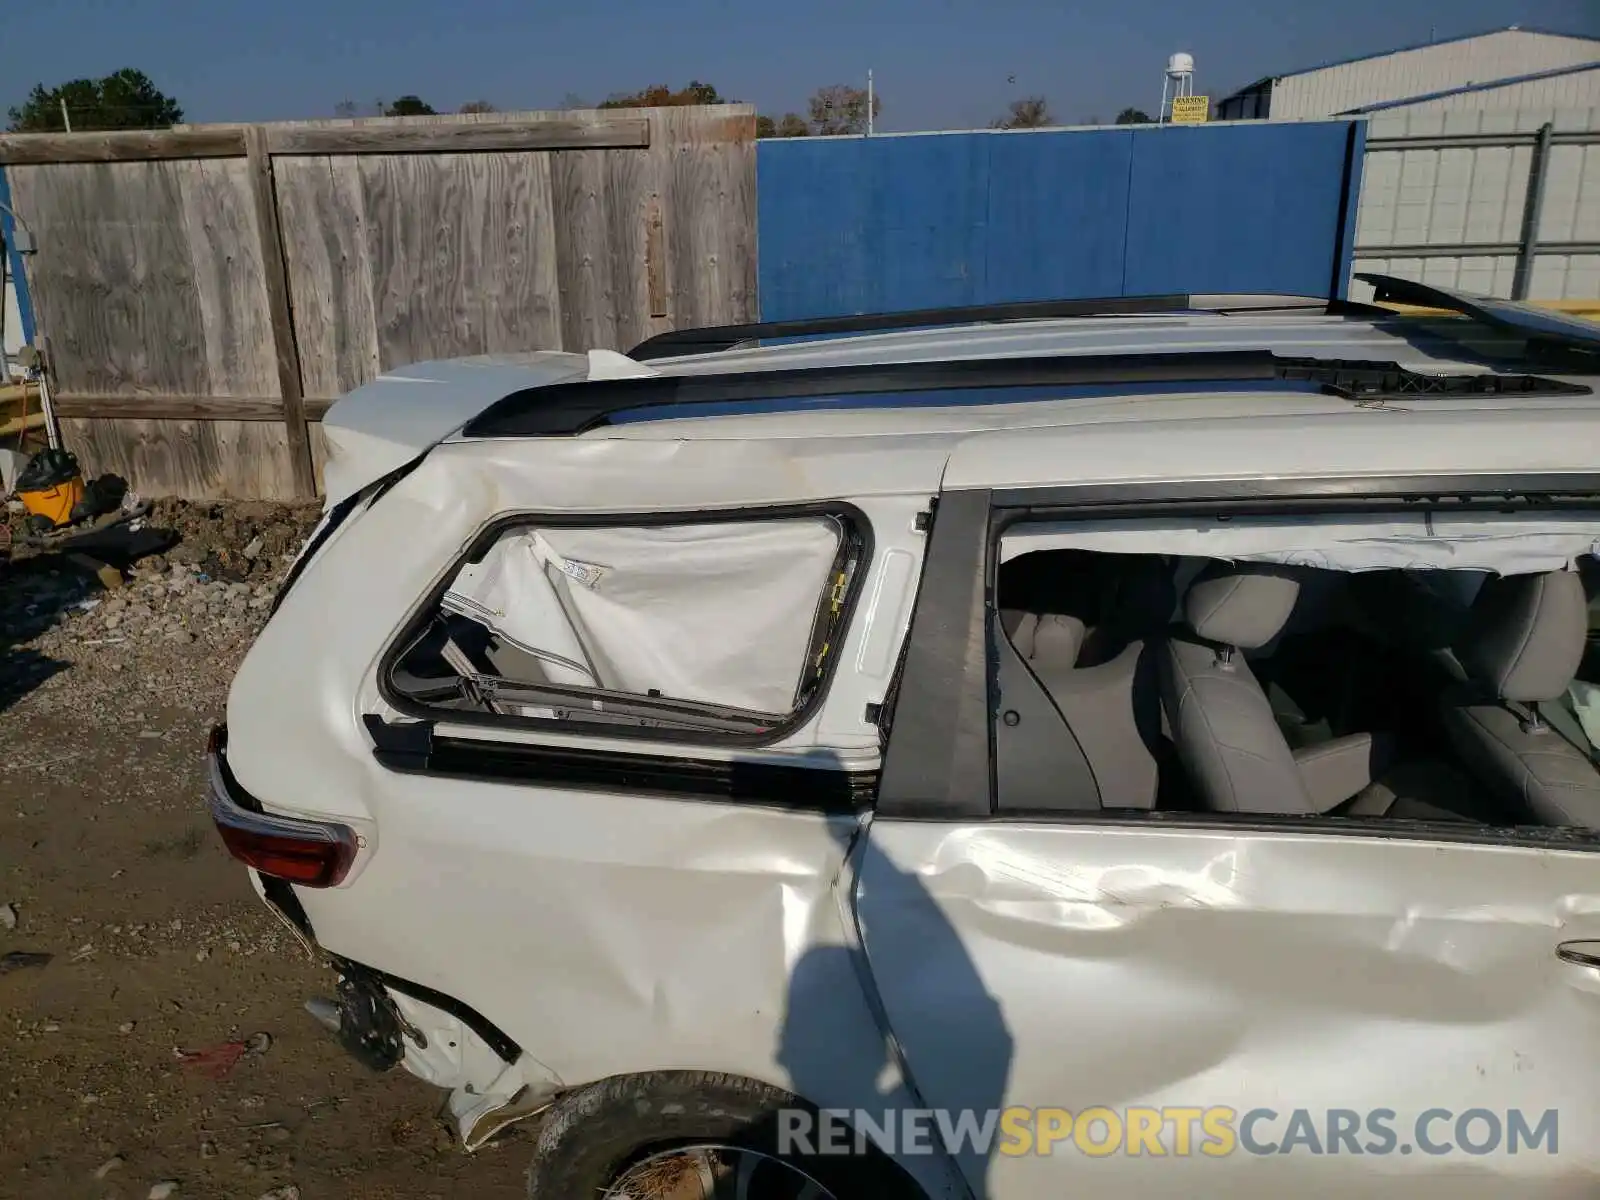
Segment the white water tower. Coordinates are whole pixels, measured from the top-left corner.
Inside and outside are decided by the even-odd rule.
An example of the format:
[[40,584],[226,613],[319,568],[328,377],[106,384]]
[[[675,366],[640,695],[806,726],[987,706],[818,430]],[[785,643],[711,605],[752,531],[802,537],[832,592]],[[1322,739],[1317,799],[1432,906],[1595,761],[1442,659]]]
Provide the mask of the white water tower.
[[1170,116],[1172,100],[1193,95],[1194,57],[1186,52],[1178,52],[1170,55],[1164,77],[1161,103],[1158,113],[1158,122],[1166,122]]

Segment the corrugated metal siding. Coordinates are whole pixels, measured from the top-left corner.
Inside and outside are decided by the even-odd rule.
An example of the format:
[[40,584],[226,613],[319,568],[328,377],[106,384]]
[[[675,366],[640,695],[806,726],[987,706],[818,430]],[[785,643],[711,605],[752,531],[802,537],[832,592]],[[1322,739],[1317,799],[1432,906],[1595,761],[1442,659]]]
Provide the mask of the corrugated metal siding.
[[1386,116],[1397,113],[1477,111],[1492,108],[1586,108],[1600,105],[1600,65],[1591,70],[1460,93],[1384,110]]
[[1272,90],[1270,115],[1273,120],[1328,116],[1366,105],[1433,93],[1451,88],[1595,61],[1600,55],[1600,41],[1552,34],[1507,30],[1281,77]]
[[[1516,260],[1514,253],[1418,257],[1383,253],[1388,246],[1514,245],[1520,241],[1533,149],[1532,144],[1434,149],[1378,148],[1367,152],[1357,218],[1355,270],[1380,272],[1504,297],[1510,295]],[[1600,145],[1552,145],[1536,239],[1545,243],[1600,243]],[[1399,109],[1370,119],[1367,140],[1464,134],[1533,133],[1548,121],[1559,132],[1600,132],[1600,108],[1583,109],[1492,109],[1476,112],[1446,112]],[[1531,300],[1600,299],[1600,254],[1535,253],[1528,296]],[[1352,284],[1351,295],[1359,299],[1371,294],[1364,284]]]
[[1352,173],[1359,171],[1359,121],[1102,129],[764,140],[758,146],[760,308],[767,320],[1036,299],[1207,291],[1281,292],[1326,295],[1346,279],[1354,199],[1344,205],[1346,156],[1355,148]]

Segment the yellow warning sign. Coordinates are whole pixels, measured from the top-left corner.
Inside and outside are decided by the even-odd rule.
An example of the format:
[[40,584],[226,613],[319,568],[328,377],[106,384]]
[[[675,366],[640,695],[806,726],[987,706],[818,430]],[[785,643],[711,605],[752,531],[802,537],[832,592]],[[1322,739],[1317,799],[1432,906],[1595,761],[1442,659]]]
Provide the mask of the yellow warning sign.
[[1206,123],[1209,115],[1209,97],[1202,95],[1192,95],[1173,98],[1170,119],[1171,123]]

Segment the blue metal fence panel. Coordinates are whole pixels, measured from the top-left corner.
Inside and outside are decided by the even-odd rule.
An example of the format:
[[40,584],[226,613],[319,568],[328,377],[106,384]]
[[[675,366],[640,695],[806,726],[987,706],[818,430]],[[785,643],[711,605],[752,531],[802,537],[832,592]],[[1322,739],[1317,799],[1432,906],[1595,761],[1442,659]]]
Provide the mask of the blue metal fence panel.
[[1115,296],[1122,291],[1123,247],[1127,234],[1128,188],[1134,140],[1130,130],[972,135],[989,144],[989,239],[984,302]]
[[22,329],[22,338],[25,345],[34,342],[35,332],[34,319],[29,296],[22,255],[15,250],[14,220],[9,210],[11,199],[5,169],[0,166],[0,206],[0,231],[4,238],[9,270],[15,292]]
[[1359,123],[1336,121],[1218,126],[767,140],[758,145],[759,278],[761,317],[771,320],[1035,299],[1210,291],[1277,291],[1318,295],[1343,294],[1360,163]]
[[790,139],[762,143],[758,149],[758,230],[775,232],[758,245],[763,318],[767,319],[979,303],[984,293],[987,148],[980,140],[956,135],[870,139]]
[[1332,291],[1338,298],[1347,298],[1353,270],[1359,202],[1362,186],[1366,152],[1367,121],[1355,121],[1350,124],[1346,161],[1342,221],[1339,235],[1336,271]]
[[1273,292],[1327,295],[1340,257],[1349,122],[1263,124],[1145,128],[1136,131],[1130,187],[1123,295],[1193,292]]

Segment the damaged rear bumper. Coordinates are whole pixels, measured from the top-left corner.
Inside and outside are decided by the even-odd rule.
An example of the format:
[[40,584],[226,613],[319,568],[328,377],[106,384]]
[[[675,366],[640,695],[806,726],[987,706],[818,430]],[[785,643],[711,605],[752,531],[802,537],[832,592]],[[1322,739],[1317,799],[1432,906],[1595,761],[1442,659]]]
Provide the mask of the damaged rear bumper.
[[308,920],[291,887],[250,872],[252,881],[264,901],[285,921],[306,948],[328,959],[339,975],[336,999],[306,1005],[311,1014],[333,1031],[344,1048],[367,1068],[381,1072],[401,1066],[421,1080],[450,1091],[448,1108],[464,1150],[477,1150],[508,1125],[547,1108],[565,1088],[561,1080],[489,1020],[455,998],[318,949]]

